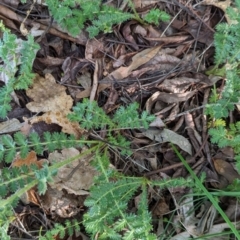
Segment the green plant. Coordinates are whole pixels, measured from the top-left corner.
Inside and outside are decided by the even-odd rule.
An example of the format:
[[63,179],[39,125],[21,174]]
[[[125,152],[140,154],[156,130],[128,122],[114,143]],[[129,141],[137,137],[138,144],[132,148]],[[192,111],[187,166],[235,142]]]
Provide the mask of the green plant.
[[[127,177],[119,173],[115,170],[109,168],[109,162],[106,152],[101,156],[100,153],[93,163],[101,174],[96,178],[92,187],[90,190],[90,195],[85,202],[85,205],[89,207],[88,212],[84,215],[84,219],[83,223],[87,231],[93,239],[97,236],[101,239],[156,239],[156,235],[152,233],[152,221],[150,212],[148,211],[147,192],[148,187],[152,187],[157,186],[161,188],[179,186],[182,184],[190,186],[191,184],[190,180],[179,179],[175,179],[155,181],[151,181],[142,177]],[[128,208],[128,204],[131,199],[137,192],[141,191],[140,199],[138,204],[138,208],[136,212],[129,212]]]
[[218,75],[225,76],[226,80],[224,88],[220,96],[216,91],[216,88],[214,88],[210,103],[207,107],[206,112],[213,121],[214,128],[210,128],[209,132],[212,142],[218,144],[219,147],[224,147],[229,146],[233,148],[236,154],[235,158],[237,162],[238,171],[240,172],[240,122],[230,124],[228,128],[225,127],[226,123],[223,119],[227,119],[229,112],[234,110],[234,105],[239,102],[240,94],[240,74],[239,70],[240,62],[240,43],[239,39],[240,33],[240,0],[235,0],[236,8],[229,7],[226,11],[231,22],[229,23],[222,23],[217,26],[217,30],[214,41],[215,47],[215,61],[216,65],[211,73]]
[[[240,234],[234,225],[222,209],[219,205],[218,202],[218,198],[217,200],[216,196],[222,196],[224,195],[220,193],[219,195],[217,193],[215,196],[206,189],[203,184],[201,180],[201,179],[198,178],[187,162],[182,156],[175,146],[172,143],[172,148],[179,158],[184,165],[185,167],[192,177],[196,185],[196,186],[192,189],[198,193],[195,194],[199,197],[201,195],[202,195],[208,198],[212,204],[224,220],[228,225],[234,235],[238,239],[240,238]],[[230,195],[228,192],[228,196]]]
[[0,23],[0,29],[3,33],[3,37],[0,41],[0,58],[3,62],[3,65],[0,66],[1,78],[5,83],[5,86],[0,89],[0,118],[6,118],[7,112],[11,110],[10,102],[11,100],[11,95],[15,89],[27,89],[32,82],[34,75],[32,72],[32,64],[35,57],[36,53],[39,48],[38,44],[34,43],[34,39],[30,34],[28,37],[26,42],[20,39],[17,39],[15,35],[10,33],[10,31],[5,28],[1,21]]
[[[90,194],[85,203],[88,208],[82,223],[92,239],[96,238],[103,239],[156,239],[157,235],[153,235],[151,215],[147,208],[148,188],[156,186],[162,188],[178,186],[189,186],[199,194],[206,195],[229,225],[233,233],[240,238],[239,234],[219,206],[213,194],[207,191],[177,150],[173,147],[179,157],[194,179],[166,179],[155,181],[143,177],[125,176],[109,166],[110,164],[109,157],[112,150],[118,151],[122,154],[130,154],[130,143],[121,133],[122,129],[147,128],[153,117],[144,112],[140,116],[137,103],[118,109],[112,117],[106,115],[104,111],[95,103],[85,99],[73,108],[73,113],[68,116],[69,120],[79,122],[84,129],[91,130],[106,129],[107,133],[105,140],[93,140],[77,139],[62,133],[45,133],[42,139],[34,133],[26,137],[20,133],[16,133],[13,138],[9,136],[3,136],[0,142],[0,160],[6,164],[10,164],[18,151],[23,158],[30,150],[34,150],[40,156],[45,149],[50,152],[70,147],[81,148],[86,145],[87,150],[78,155],[49,166],[45,164],[41,170],[35,166],[16,168],[1,168],[0,189],[0,239],[10,239],[7,233],[9,225],[14,219],[13,210],[22,194],[37,185],[39,193],[43,194],[47,189],[47,182],[51,181],[59,168],[90,154],[94,154],[92,165],[96,168],[99,174],[95,177],[93,185],[90,190]],[[220,147],[225,146],[232,146],[237,154],[236,158],[240,163],[240,123],[230,124],[229,129],[225,127],[226,123],[223,119],[227,117],[229,112],[234,109],[234,103],[238,102],[240,88],[239,79],[239,69],[240,47],[239,39],[240,21],[239,10],[229,8],[228,13],[233,23],[219,25],[215,36],[216,58],[216,64],[214,71],[226,76],[227,81],[223,93],[219,97],[215,87],[207,112],[214,123],[215,128],[209,130],[213,143],[217,143]],[[72,34],[75,35],[87,25],[87,29],[91,37],[96,36],[100,31],[107,32],[111,31],[112,25],[120,23],[128,19],[134,19],[157,24],[159,20],[168,20],[168,15],[156,9],[151,11],[142,20],[137,14],[132,2],[128,1],[133,13],[125,13],[103,4],[98,0],[59,1],[55,0],[47,0],[48,7],[57,21]],[[27,41],[19,43],[14,35],[13,35],[1,25],[4,35],[3,39],[0,43],[0,56],[5,65],[0,68],[7,78],[6,85],[0,90],[0,116],[5,117],[10,108],[10,94],[16,89],[27,89],[34,75],[30,71],[38,47],[30,36]],[[67,233],[72,236],[74,230],[79,230],[79,222],[72,222],[66,221],[64,225],[57,224],[53,229],[40,236],[41,240],[46,240],[54,239],[54,235],[58,234],[61,238]],[[129,212],[128,205],[136,195],[140,196],[136,211]],[[240,0],[237,0],[236,5],[240,10]],[[19,67],[18,77],[15,76]],[[232,193],[226,191],[226,196]]]
[[73,232],[78,232],[80,231],[79,222],[75,219],[71,220],[73,221],[67,220],[66,220],[64,224],[60,224],[58,223],[54,224],[54,227],[43,236],[41,236],[40,235],[39,240],[52,240],[56,239],[55,236],[59,236],[61,239],[65,237],[65,236],[67,232],[68,236],[71,236],[75,233]]
[[118,24],[130,19],[134,19],[142,23],[147,22],[156,24],[160,21],[168,21],[170,18],[168,14],[158,9],[152,9],[142,20],[136,11],[133,4],[131,0],[126,0],[133,11],[133,13],[124,12],[116,8],[103,4],[101,0],[67,0],[63,1],[53,0],[46,0],[49,9],[55,20],[65,29],[71,34],[75,36],[87,25],[89,26],[85,29],[89,32],[90,39],[91,38],[97,35],[101,32],[108,33],[112,31],[112,27],[114,24]]
[[[66,147],[80,147],[84,145],[88,145],[88,150],[72,158],[56,163],[51,166],[44,165],[43,169],[39,169],[35,166],[8,169],[4,168],[1,172],[0,195],[0,220],[5,219],[0,226],[4,229],[6,221],[10,223],[12,216],[8,211],[17,204],[17,199],[25,192],[37,184],[40,195],[46,192],[47,186],[47,182],[52,180],[52,177],[60,167],[70,163],[83,156],[91,153],[95,154],[94,160],[92,164],[98,170],[99,174],[94,180],[94,184],[90,191],[90,195],[84,204],[89,207],[89,211],[85,214],[83,223],[89,233],[93,238],[97,235],[103,239],[137,239],[141,238],[148,239],[156,239],[155,235],[151,233],[152,228],[151,221],[151,216],[147,208],[147,186],[157,186],[162,188],[192,184],[189,179],[176,179],[156,181],[151,181],[143,177],[127,177],[119,173],[115,170],[109,167],[109,147],[118,149],[127,148],[126,139],[122,138],[120,142],[116,141],[118,138],[118,131],[122,128],[132,127],[133,125],[137,127],[147,126],[153,118],[144,112],[140,115],[137,110],[137,104],[133,104],[125,108],[120,108],[115,114],[112,119],[108,117],[96,103],[85,99],[82,104],[79,103],[73,110],[73,114],[69,115],[70,120],[81,121],[82,124],[89,122],[88,129],[93,127],[98,128],[105,125],[110,133],[104,142],[100,141],[77,140],[72,136],[69,137],[65,134],[51,133],[45,133],[42,142],[37,134],[32,134],[27,138],[20,133],[16,133],[13,139],[8,136],[3,136],[0,151],[1,160],[9,164],[18,150],[23,158],[32,149],[41,155],[44,150],[53,151],[56,149],[62,149]],[[141,197],[138,206],[137,212],[128,212],[128,203],[137,191],[141,191]],[[128,123],[126,120],[130,110],[131,116]],[[114,138],[115,142],[111,144]],[[120,129],[116,129],[119,125]]]

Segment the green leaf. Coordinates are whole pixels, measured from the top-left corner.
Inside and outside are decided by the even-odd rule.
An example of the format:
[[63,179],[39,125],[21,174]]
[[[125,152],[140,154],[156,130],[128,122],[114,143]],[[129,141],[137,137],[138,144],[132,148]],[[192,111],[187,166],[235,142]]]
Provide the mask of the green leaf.
[[155,23],[153,24],[158,25],[159,23],[159,21],[161,21],[165,22],[170,20],[170,16],[165,12],[158,9],[152,9],[145,15],[144,20],[145,21],[149,23]]

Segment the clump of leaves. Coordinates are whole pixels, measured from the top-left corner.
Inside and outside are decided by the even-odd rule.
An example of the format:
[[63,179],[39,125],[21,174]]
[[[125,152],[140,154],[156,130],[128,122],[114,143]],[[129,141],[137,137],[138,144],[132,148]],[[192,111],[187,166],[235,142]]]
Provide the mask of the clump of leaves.
[[[226,79],[225,86],[220,96],[216,93],[216,88],[214,88],[210,103],[207,107],[206,112],[215,123],[217,120],[217,124],[212,123],[215,127],[209,130],[212,142],[218,144],[219,147],[231,146],[235,151],[236,155],[235,159],[240,162],[240,141],[239,122],[230,125],[229,128],[225,127],[223,119],[228,117],[230,111],[234,111],[234,105],[239,102],[240,94],[240,74],[239,70],[240,58],[240,43],[239,39],[240,25],[240,0],[235,0],[236,8],[230,7],[226,10],[226,12],[232,24],[222,23],[217,26],[217,30],[214,41],[215,47],[215,73],[219,69],[222,75],[224,75]],[[238,169],[240,172],[240,167]],[[240,166],[240,164],[236,165]]]
[[149,123],[156,117],[150,115],[144,110],[141,115],[138,112],[138,103],[133,103],[126,107],[120,107],[116,112],[112,118],[106,115],[102,108],[99,108],[96,102],[91,102],[87,99],[84,99],[82,103],[78,103],[74,108],[73,106],[74,113],[67,116],[71,121],[75,121],[79,122],[82,127],[86,129],[98,129],[102,128],[106,126],[108,132],[107,136],[107,140],[112,146],[116,146],[121,147],[121,154],[131,153],[129,151],[130,142],[125,139],[122,135],[120,131],[122,129],[144,128],[148,128]]
[[89,33],[90,39],[97,35],[101,32],[107,33],[112,32],[112,26],[115,24],[119,24],[125,21],[130,19],[134,19],[144,24],[144,22],[157,24],[161,21],[168,21],[171,17],[166,13],[157,9],[153,9],[145,16],[143,20],[139,17],[138,13],[134,10],[134,5],[131,0],[128,0],[128,4],[133,11],[133,13],[124,12],[118,9],[108,5],[103,4],[101,0],[67,0],[59,2],[58,0],[46,0],[49,9],[55,20],[66,30],[75,37],[80,31],[84,29],[85,25],[87,25],[86,29]]
[[[5,82],[5,86],[0,89],[0,118],[6,118],[7,112],[11,110],[10,102],[11,100],[11,93],[16,89],[27,89],[32,83],[34,76],[32,72],[32,64],[35,58],[36,53],[40,46],[34,42],[34,38],[30,35],[28,36],[26,41],[19,39],[17,37],[4,27],[4,26],[0,21],[0,29],[3,33],[3,37],[0,41],[0,58],[2,62],[2,65],[0,65],[1,79]],[[16,77],[15,75],[19,69],[18,75]]]
[[71,236],[76,232],[80,232],[80,229],[79,222],[75,219],[71,220],[67,220],[62,224],[56,223],[52,229],[46,232],[46,233],[44,236],[40,236],[39,240],[52,240],[56,239],[56,236],[59,236],[60,239],[63,239],[66,235]]
[[[153,116],[149,116],[145,111],[141,116],[138,112],[138,105],[135,103],[125,108],[121,107],[115,114],[113,118],[108,117],[102,109],[97,106],[96,102],[91,102],[86,99],[75,107],[74,106],[73,113],[68,117],[72,120],[78,121],[87,129],[99,128],[106,126],[109,132],[107,140],[110,145],[114,143],[117,148],[123,148],[125,152],[129,151],[129,143],[120,133],[117,129],[136,127],[147,127],[149,122],[153,120]],[[72,161],[76,160],[79,156],[74,157],[76,158],[67,159],[59,164],[56,164],[50,167],[45,165],[39,170],[35,165],[30,168],[25,166],[18,168],[16,167],[11,169],[7,168],[1,169],[0,194],[1,217],[0,222],[2,233],[5,237],[6,233],[6,223],[9,224],[12,218],[11,211],[11,207],[16,206],[17,202],[16,200],[25,192],[35,185],[38,185],[38,190],[40,194],[44,194],[47,188],[47,182],[51,180],[53,175],[59,167],[67,164]],[[60,150],[67,147],[81,147],[85,144],[89,146],[94,145],[89,151],[95,151],[96,157],[101,156],[96,151],[96,149],[100,149],[103,143],[100,141],[88,141],[75,139],[74,136],[68,136],[62,133],[55,133],[51,134],[46,132],[41,140],[39,136],[34,132],[27,137],[19,132],[15,134],[13,138],[5,134],[1,139],[0,148],[0,161],[3,161],[7,164],[11,163],[16,155],[17,152],[20,152],[21,157],[24,157],[32,150],[41,155],[45,149],[51,152],[58,149]],[[7,31],[3,43],[2,52],[8,54],[12,49],[6,49],[5,42],[9,47],[9,39],[17,40]],[[6,65],[10,67],[10,62],[8,62],[8,58],[3,58]],[[14,81],[10,86],[14,89],[15,83]],[[4,70],[9,71],[8,67]],[[5,86],[9,87],[9,83]],[[87,154],[86,150],[83,154]]]
[[[152,228],[151,215],[147,207],[147,187],[151,185],[163,188],[186,185],[191,185],[193,182],[188,179],[179,179],[151,181],[143,177],[127,177],[119,173],[114,169],[109,167],[109,147],[122,148],[128,150],[122,153],[129,153],[129,142],[119,133],[121,128],[144,127],[148,127],[149,123],[154,118],[145,112],[139,114],[138,109],[138,105],[135,103],[128,106],[119,108],[111,119],[95,102],[85,99],[82,103],[78,103],[73,110],[73,113],[68,116],[72,121],[77,121],[83,124],[86,129],[98,128],[105,127],[109,132],[105,141],[87,140],[78,140],[71,136],[61,133],[45,133],[42,141],[35,132],[26,137],[21,133],[16,133],[13,139],[7,136],[4,136],[0,145],[0,155],[2,161],[11,162],[18,150],[23,157],[31,150],[35,150],[38,154],[42,154],[45,149],[51,152],[57,149],[62,149],[66,147],[77,147],[86,145],[89,149],[74,157],[55,163],[51,166],[44,165],[40,170],[35,166],[28,167],[24,166],[20,168],[5,168],[1,171],[0,194],[0,213],[8,219],[12,219],[8,210],[12,207],[16,206],[18,198],[25,192],[37,184],[39,194],[44,194],[47,189],[47,182],[51,181],[52,177],[59,168],[74,161],[85,155],[94,153],[94,158],[93,165],[100,174],[94,179],[94,183],[90,191],[90,195],[86,200],[85,205],[90,208],[85,215],[83,223],[88,233],[94,238],[97,236],[103,239],[156,239],[156,237],[152,232]],[[72,225],[66,224],[66,228],[59,225],[41,239],[51,239],[52,234],[58,233],[63,237],[65,230],[69,231],[73,229]],[[129,213],[128,204],[134,195],[141,190],[141,195],[137,211]],[[2,225],[0,220],[0,229],[4,230],[6,221],[2,221]]]

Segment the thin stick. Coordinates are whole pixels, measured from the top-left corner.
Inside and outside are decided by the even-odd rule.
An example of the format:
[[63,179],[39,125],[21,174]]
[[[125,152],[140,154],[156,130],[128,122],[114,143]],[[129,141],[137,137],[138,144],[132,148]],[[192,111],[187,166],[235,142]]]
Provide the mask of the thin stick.
[[90,95],[90,101],[94,101],[94,100],[96,93],[98,85],[98,77],[99,65],[99,61],[97,58],[95,65],[95,67],[93,79],[93,84],[92,89]]

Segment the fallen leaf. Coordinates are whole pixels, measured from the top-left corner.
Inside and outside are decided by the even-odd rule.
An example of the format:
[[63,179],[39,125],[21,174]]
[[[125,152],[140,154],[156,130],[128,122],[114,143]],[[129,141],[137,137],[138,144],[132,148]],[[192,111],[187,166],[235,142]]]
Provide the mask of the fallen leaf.
[[31,124],[36,123],[43,121],[49,124],[55,123],[62,127],[62,132],[70,134],[74,134],[78,138],[82,137],[84,130],[80,128],[79,124],[76,122],[70,122],[67,117],[67,114],[71,112],[70,110],[72,106],[73,102],[71,96],[67,95],[65,91],[67,91],[65,87],[61,85],[56,83],[54,77],[50,74],[46,74],[45,78],[38,76],[35,79],[32,88],[27,90],[27,95],[34,100],[26,105],[28,109],[34,112],[46,112],[41,116],[37,116],[33,117],[30,121]]
[[[87,66],[91,64],[90,63],[89,61],[85,59],[81,59],[73,57],[67,57],[64,61],[62,65],[63,74],[60,81],[62,83],[68,82],[73,80],[74,81],[78,76],[80,72],[84,75],[86,71],[88,73]],[[91,83],[91,80],[90,81]]]
[[57,37],[49,39],[48,44],[48,46],[50,46],[56,51],[57,55],[57,56],[61,56],[63,49],[64,41],[63,39],[59,37]]
[[23,125],[19,120],[14,118],[15,119],[11,119],[7,121],[3,122],[0,123],[0,134],[8,133],[13,132],[19,131]]
[[161,118],[158,116],[153,120],[155,121],[151,122],[149,126],[152,127],[156,127],[161,128],[165,127],[165,125]]
[[38,162],[36,154],[34,151],[30,151],[32,152],[29,152],[27,156],[25,158],[21,158],[20,156],[20,152],[19,154],[18,152],[12,164],[12,167],[19,167],[24,165],[29,166],[33,165],[33,164],[38,166],[39,169],[42,168],[43,163],[46,162],[46,159],[43,159],[39,161]]
[[129,53],[123,54],[118,57],[113,63],[113,67],[116,68],[121,66],[131,57],[135,54],[135,52],[131,52]]
[[160,198],[162,199],[159,199],[157,203],[152,210],[152,214],[155,216],[161,216],[169,213],[170,209],[169,208],[169,204],[167,204],[164,198]]
[[240,175],[238,173],[233,167],[231,164],[224,160],[220,159],[214,159],[213,161],[215,169],[216,169],[217,173],[223,176],[228,180],[230,184],[236,179],[240,179]]
[[84,198],[81,202],[76,196],[65,193],[56,189],[51,188],[51,186],[49,186],[47,191],[44,196],[40,196],[41,200],[41,205],[45,211],[53,217],[53,218],[59,216],[62,218],[69,218],[74,216],[80,211],[83,204]]
[[[192,91],[184,93],[168,93],[157,91],[159,92],[155,92],[146,102],[151,101],[152,104],[158,100],[160,100],[166,103],[175,103],[184,102],[193,96],[196,92],[197,91]],[[149,106],[149,103],[145,103],[148,104]]]
[[22,126],[20,130],[23,135],[28,136],[30,134],[32,127],[32,125],[31,125],[26,117],[23,117],[24,123],[22,123]]
[[[21,158],[19,153],[18,152],[12,164],[12,167],[20,167],[24,165],[29,166],[34,165],[38,166],[39,169],[42,168],[43,164],[47,162],[47,160],[46,159],[42,159],[38,161],[37,158],[36,154],[34,151],[30,151],[26,157],[27,158]],[[38,199],[35,187],[32,188],[26,192],[20,197],[23,203],[25,204],[29,204],[30,202],[40,206],[40,203]]]
[[109,80],[111,81],[113,79],[120,80],[130,75],[132,71],[136,69],[147,62],[155,56],[161,48],[161,46],[157,46],[152,48],[146,49],[136,54],[132,59],[132,63],[127,67],[121,67],[110,74],[105,78],[101,81]]
[[102,39],[98,39],[94,38],[95,39],[90,39],[87,41],[85,53],[85,58],[91,62],[95,62],[95,59],[99,57],[98,55],[104,55],[102,54],[106,51],[104,50],[103,37]]
[[168,129],[159,130],[157,129],[150,129],[146,130],[142,130],[143,135],[144,135],[152,140],[156,141],[160,143],[170,142],[174,144],[179,146],[179,148],[180,148],[191,155],[192,155],[192,148],[190,142],[184,137]]
[[30,111],[35,112],[45,112],[52,111],[54,112],[59,111],[66,114],[69,113],[73,103],[71,96],[67,95],[66,92],[66,87],[63,86],[59,84],[57,84],[54,78],[51,74],[46,74],[44,78],[37,75],[34,80],[33,83],[32,87],[27,90],[26,92],[27,96],[34,100],[26,105],[26,106]]
[[226,9],[231,6],[231,2],[233,1],[229,0],[223,1],[215,0],[207,0],[203,1],[203,4],[216,6],[217,7],[221,9],[225,14],[227,21],[230,25],[231,22],[231,19],[229,17],[226,13]]
[[122,33],[124,37],[127,42],[131,43],[131,47],[137,51],[139,50],[139,47],[134,38],[132,34],[132,26],[136,24],[136,21],[132,20],[134,21],[130,21],[123,26]]
[[40,62],[49,66],[57,66],[62,65],[62,64],[64,61],[64,59],[52,57],[51,56],[47,56],[44,58],[38,58],[39,62]]
[[184,77],[178,77],[180,78],[167,79],[162,82],[158,87],[162,91],[174,93],[184,93],[190,86],[199,82],[201,81],[199,79]]
[[78,77],[77,78],[77,83],[81,85],[83,85],[81,86],[85,89],[87,89],[91,87],[91,81],[92,83],[91,76],[91,75],[89,71],[84,71],[82,75]]
[[[78,195],[84,195],[88,194],[88,191],[93,182],[93,178],[97,173],[95,169],[90,165],[91,157],[84,157],[77,160],[72,163],[60,168],[52,183],[50,183],[51,187],[60,190],[65,189],[68,193]],[[68,149],[63,149],[60,153],[56,151],[50,154],[48,159],[50,163],[54,161],[61,161],[65,159],[77,156],[80,152],[74,148],[70,148]]]
[[155,4],[159,2],[159,0],[142,0],[141,3],[142,1],[141,6],[141,7],[145,7],[149,5]]
[[41,116],[37,116],[31,119],[30,122],[32,124],[42,121],[47,122],[45,123],[50,124],[54,123],[57,124],[62,127],[62,132],[75,135],[75,136],[77,139],[81,137],[85,132],[85,130],[81,128],[77,122],[71,122],[64,113],[57,111],[59,112],[48,112],[44,114]]

